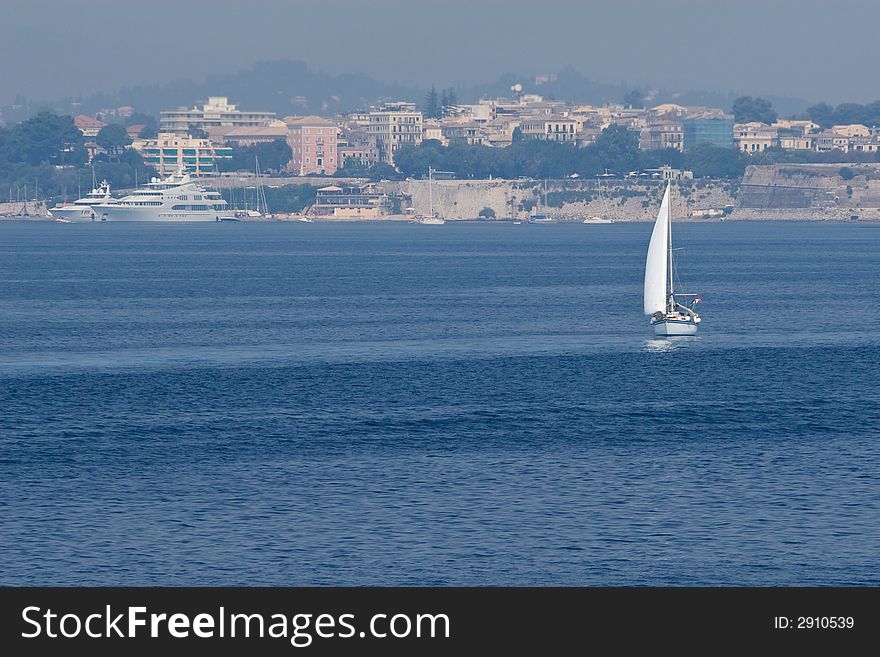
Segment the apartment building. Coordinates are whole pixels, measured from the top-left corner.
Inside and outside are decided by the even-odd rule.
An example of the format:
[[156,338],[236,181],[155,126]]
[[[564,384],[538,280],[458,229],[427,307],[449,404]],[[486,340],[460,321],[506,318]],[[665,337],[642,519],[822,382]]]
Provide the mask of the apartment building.
[[520,128],[523,140],[541,140],[563,142],[574,142],[583,122],[579,118],[554,115],[533,117],[523,119]]
[[222,168],[222,160],[231,159],[233,151],[228,147],[215,146],[210,139],[195,138],[171,133],[159,133],[156,139],[148,140],[137,140],[133,142],[133,148],[141,153],[145,163],[152,166],[163,176],[178,172],[181,166],[188,173],[195,176],[214,175]]
[[160,131],[168,133],[189,134],[190,126],[211,133],[212,129],[221,132],[227,131],[232,128],[245,127],[268,126],[276,117],[274,112],[243,111],[238,109],[236,105],[229,103],[228,97],[211,97],[200,107],[187,108],[183,107],[177,109],[160,112]]
[[309,175],[314,174],[333,175],[339,167],[337,145],[338,128],[335,123],[318,116],[307,116],[305,117],[288,117],[284,119],[289,131],[288,141],[292,154],[288,170],[299,175]]
[[639,148],[643,150],[668,149],[683,150],[683,126],[677,122],[662,122],[648,125],[640,130],[639,137]]
[[369,113],[369,122],[365,129],[374,138],[378,149],[381,161],[393,166],[394,160],[394,154],[400,147],[408,145],[419,145],[423,140],[422,130],[423,116],[421,112],[416,109],[415,103],[403,102],[392,102],[373,109]]

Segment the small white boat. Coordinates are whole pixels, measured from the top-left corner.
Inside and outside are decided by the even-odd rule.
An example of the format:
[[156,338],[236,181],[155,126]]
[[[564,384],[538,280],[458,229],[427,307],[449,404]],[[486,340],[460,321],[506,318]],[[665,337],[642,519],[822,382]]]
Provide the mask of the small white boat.
[[[648,316],[656,335],[663,336],[687,336],[696,334],[701,318],[693,309],[701,300],[701,296],[691,293],[675,293],[674,288],[674,268],[672,242],[670,202],[671,183],[668,183],[653,230],[647,253],[644,286],[644,312]],[[689,306],[678,302],[676,298],[691,299]]]
[[302,216],[297,219],[297,221],[302,222],[309,223],[313,223],[313,220],[307,217],[303,216]]
[[582,223],[587,224],[610,224],[614,223],[613,220],[606,218],[595,216],[584,219]]

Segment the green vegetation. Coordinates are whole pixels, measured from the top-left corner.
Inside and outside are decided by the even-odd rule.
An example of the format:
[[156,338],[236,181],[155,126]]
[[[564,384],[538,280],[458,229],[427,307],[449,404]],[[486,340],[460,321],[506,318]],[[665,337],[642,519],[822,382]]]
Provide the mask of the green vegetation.
[[127,147],[131,145],[132,141],[128,135],[126,129],[120,124],[108,124],[99,131],[95,139],[96,143],[115,159],[118,160],[120,155]]
[[354,158],[349,158],[345,161],[345,165],[337,170],[334,175],[337,177],[366,178],[370,175],[370,167],[360,159]]
[[[41,112],[32,118],[7,128],[0,128],[0,193],[3,197],[23,195],[26,186],[30,198],[34,198],[34,188],[38,187],[40,198],[74,198],[80,189],[84,194],[91,186],[92,175],[84,145],[85,140],[70,116],[62,116],[49,112]],[[109,145],[117,144],[116,153],[97,156],[94,162],[95,174],[98,180],[106,178],[115,189],[133,186],[136,179],[141,182],[155,175],[155,171],[146,165],[138,153],[119,147],[120,139],[118,133],[119,126],[107,132],[109,126],[102,131]]]
[[784,163],[799,164],[822,163],[828,164],[841,163],[862,163],[879,161],[877,154],[852,151],[847,153],[837,150],[826,152],[820,152],[800,150],[786,150],[779,148],[770,148],[758,154],[753,155],[746,160],[752,164],[780,164]]
[[[271,213],[299,213],[308,206],[314,203],[318,186],[304,184],[302,185],[287,185],[275,187],[264,186],[264,190],[268,207]],[[246,196],[248,200],[246,205],[251,209],[255,206],[253,191],[226,188],[220,190],[221,195],[226,199],[230,206],[236,209],[244,209]]]
[[771,101],[761,98],[754,98],[750,96],[741,96],[733,102],[732,109],[736,123],[758,122],[770,124],[774,123],[778,117],[777,112],[773,109]]
[[441,104],[441,113],[444,117],[450,115],[453,111],[458,102],[456,94],[453,88],[448,89],[443,91],[441,95],[440,106]]
[[425,141],[420,146],[404,146],[394,155],[398,169],[406,176],[423,177],[429,166],[438,170],[451,171],[459,178],[484,178],[494,177],[512,179],[519,177],[538,178],[564,178],[576,174],[581,177],[594,177],[607,171],[619,175],[634,171],[666,165],[692,169],[696,176],[735,177],[742,175],[746,160],[737,150],[701,145],[683,154],[675,150],[639,151],[637,134],[620,126],[611,126],[602,132],[594,144],[582,149],[572,144],[537,140],[515,140],[510,147],[501,149],[484,146],[453,143],[446,147],[433,140]]
[[396,180],[402,177],[400,173],[393,167],[383,162],[378,162],[370,166],[357,159],[349,158],[346,162],[344,168],[338,169],[334,175],[341,178],[365,178],[372,181],[387,180]]
[[491,219],[496,219],[496,214],[493,208],[485,207],[479,211],[478,215],[480,218]]
[[440,118],[442,109],[441,107],[439,95],[433,83],[427,95],[423,105],[421,109],[425,118]]
[[233,156],[231,160],[219,160],[219,168],[224,171],[255,171],[255,158],[258,158],[261,172],[279,172],[283,170],[291,159],[292,153],[288,144],[282,140],[277,140],[265,143],[259,143],[252,146],[233,149]]
[[628,107],[633,108],[641,108],[645,106],[645,94],[638,90],[632,90],[623,95],[623,104]]
[[843,180],[848,181],[853,179],[855,175],[854,171],[848,167],[843,167],[839,169],[839,175]]
[[844,103],[833,107],[827,103],[819,103],[810,107],[806,110],[807,118],[825,128],[835,125],[860,124],[870,126],[880,125],[880,100],[864,105],[853,103]]

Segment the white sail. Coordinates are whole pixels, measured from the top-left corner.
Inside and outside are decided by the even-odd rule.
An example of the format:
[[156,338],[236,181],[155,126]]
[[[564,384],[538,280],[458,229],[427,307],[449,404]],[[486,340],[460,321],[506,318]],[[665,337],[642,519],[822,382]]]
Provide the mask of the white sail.
[[657,312],[666,313],[667,297],[668,252],[669,218],[669,206],[670,187],[668,183],[652,234],[647,254],[644,285],[644,313],[650,316]]

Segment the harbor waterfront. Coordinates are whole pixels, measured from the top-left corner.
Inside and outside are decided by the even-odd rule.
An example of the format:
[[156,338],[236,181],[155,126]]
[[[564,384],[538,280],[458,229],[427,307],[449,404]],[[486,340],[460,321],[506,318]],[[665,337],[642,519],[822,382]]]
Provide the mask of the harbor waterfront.
[[452,223],[435,230],[403,223],[56,224],[35,222],[0,222],[0,450],[2,585],[386,585],[401,584],[640,585],[879,585],[880,463],[878,369],[880,365],[880,226],[866,223],[682,222],[675,227],[684,284],[698,283],[706,313],[698,337],[656,340],[641,305],[649,224],[515,226],[509,223]]

